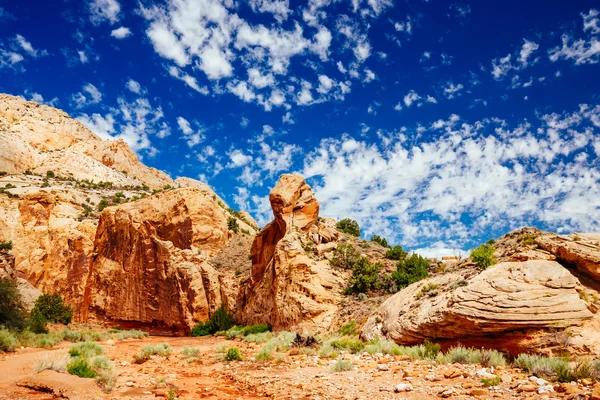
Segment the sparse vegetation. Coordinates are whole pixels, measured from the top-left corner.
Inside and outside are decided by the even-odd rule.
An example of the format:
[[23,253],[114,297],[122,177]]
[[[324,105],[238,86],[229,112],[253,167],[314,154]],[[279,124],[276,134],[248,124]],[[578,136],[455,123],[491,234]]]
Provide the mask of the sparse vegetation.
[[239,226],[237,218],[233,217],[228,217],[227,223],[228,227],[228,229],[234,232],[234,233],[238,233],[239,231]]
[[134,355],[134,362],[137,364],[141,364],[149,360],[152,355],[156,355],[167,358],[172,354],[172,350],[171,346],[167,343],[163,343],[156,345],[147,345],[142,348],[139,352]]
[[524,234],[519,238],[519,242],[524,245],[534,245],[536,244],[535,240],[538,236],[539,238],[539,234]]
[[354,248],[351,244],[346,243],[342,243],[337,246],[333,253],[332,258],[330,262],[333,267],[345,269],[352,269],[360,257],[360,252]]
[[230,347],[227,351],[224,358],[225,361],[241,361],[242,357],[238,348],[236,347]]
[[337,332],[341,335],[347,336],[356,335],[357,333],[358,325],[356,321],[352,320],[342,326]]
[[226,309],[223,303],[213,314],[209,320],[205,322],[200,322],[193,328],[191,332],[191,336],[206,336],[215,333],[219,331],[225,331],[233,327],[234,325],[233,319]]
[[386,239],[378,235],[373,235],[371,239],[371,241],[376,243],[384,247],[388,248],[390,247]]
[[495,386],[499,385],[501,382],[501,378],[498,376],[496,376],[492,378],[481,378],[481,380],[480,380],[484,387],[488,387]]
[[53,370],[59,372],[66,372],[66,366],[70,360],[70,356],[65,354],[54,354],[50,355],[44,355],[43,357],[36,361],[36,373],[39,373],[45,370]]
[[84,378],[96,378],[97,374],[87,360],[82,358],[75,358],[67,364],[66,368],[69,374],[78,376]]
[[349,218],[345,218],[336,223],[336,227],[338,231],[346,233],[356,237],[360,237],[360,228],[358,222]]
[[0,251],[5,252],[12,250],[13,246],[12,241],[6,241],[4,242],[0,242]]
[[439,285],[430,282],[422,286],[419,292],[416,294],[416,298],[420,298],[426,296],[433,297],[437,295],[439,291]]
[[372,264],[366,257],[360,257],[354,265],[352,275],[349,280],[349,286],[346,288],[345,293],[363,293],[376,288],[380,271],[384,268],[383,264],[379,263]]
[[0,329],[0,351],[5,352],[13,352],[18,345],[18,341],[14,334],[10,331],[6,329]]
[[478,268],[484,270],[493,265],[498,261],[494,258],[494,247],[488,244],[484,244],[471,251],[471,258]]
[[352,370],[354,367],[354,365],[352,361],[343,359],[338,359],[333,363],[331,364],[330,369],[331,372],[340,372]]
[[46,178],[51,179],[51,178],[55,178],[56,176],[55,172],[51,170],[48,170],[46,173]]
[[403,250],[402,246],[398,245],[397,245],[392,248],[391,248],[386,252],[385,257],[391,260],[395,260],[397,261],[405,259],[407,255],[406,251]]
[[399,289],[402,288],[425,278],[429,276],[428,270],[429,266],[429,262],[421,256],[417,254],[413,254],[409,257],[401,260],[397,263],[397,269],[392,273],[392,277],[395,281]]

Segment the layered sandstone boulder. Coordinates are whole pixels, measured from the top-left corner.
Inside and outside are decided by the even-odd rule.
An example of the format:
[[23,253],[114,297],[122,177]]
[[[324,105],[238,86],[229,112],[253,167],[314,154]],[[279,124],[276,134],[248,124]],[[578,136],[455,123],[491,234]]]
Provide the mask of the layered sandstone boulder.
[[584,233],[563,236],[550,233],[544,233],[535,239],[536,244],[542,249],[553,254],[561,263],[567,266],[573,267],[588,275],[595,280],[600,281],[600,234]]
[[337,310],[344,284],[343,280],[330,266],[328,261],[319,261],[312,259],[303,248],[309,243],[318,244],[337,239],[337,234],[321,224],[318,217],[319,204],[311,188],[300,175],[288,174],[281,176],[279,181],[270,194],[270,200],[275,219],[261,230],[254,240],[251,251],[252,263],[251,277],[242,285],[238,302],[237,318],[246,324],[261,323],[268,323],[276,329],[288,329],[292,327],[306,328],[312,331],[329,327]]
[[181,332],[189,329],[198,321],[205,321],[220,304],[228,302],[227,290],[221,284],[221,276],[207,261],[209,256],[225,246],[229,237],[227,222],[228,214],[210,194],[194,188],[183,188],[162,193],[139,201],[105,209],[100,218],[95,241],[95,259],[93,263],[84,301],[89,309],[90,316],[117,322]]
[[489,268],[469,280],[465,280],[461,273],[450,273],[426,279],[409,286],[387,300],[363,327],[362,336],[367,339],[383,336],[402,344],[414,344],[424,340],[459,339],[468,341],[469,337],[487,336],[531,328],[564,328],[574,325],[580,325],[593,317],[585,301],[581,299],[578,290],[583,290],[580,282],[570,272],[557,262],[544,260],[531,260],[522,262],[503,262]]

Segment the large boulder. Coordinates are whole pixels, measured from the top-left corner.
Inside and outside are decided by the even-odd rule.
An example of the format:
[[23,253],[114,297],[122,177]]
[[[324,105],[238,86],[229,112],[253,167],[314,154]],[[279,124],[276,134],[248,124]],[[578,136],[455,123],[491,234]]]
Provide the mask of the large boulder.
[[563,264],[575,268],[600,282],[600,234],[584,233],[563,236],[550,233],[544,233],[535,239],[536,244],[542,249],[551,253]]
[[95,258],[92,267],[84,301],[89,308],[89,316],[120,323],[126,326],[138,326],[153,330],[162,330],[181,333],[190,329],[196,321],[206,320],[221,303],[227,303],[226,290],[221,286],[220,275],[207,261],[208,256],[224,247],[229,237],[226,212],[211,195],[198,189],[183,188],[162,193],[139,201],[105,209],[100,218],[95,241]]
[[530,260],[522,262],[501,262],[466,281],[459,272],[446,274],[426,279],[411,285],[397,293],[382,304],[376,314],[369,318],[362,331],[362,336],[369,340],[379,336],[386,337],[400,344],[415,344],[424,340],[459,339],[468,343],[470,337],[490,336],[530,328],[563,328],[573,325],[579,325],[593,317],[578,292],[582,288],[577,278],[557,262],[544,260]]
[[[312,331],[328,327],[334,318],[342,294],[343,280],[330,266],[328,261],[317,261],[310,257],[304,249],[308,243],[317,244],[336,239],[337,235],[321,225],[318,218],[319,204],[311,188],[300,175],[288,174],[282,176],[269,195],[275,219],[260,231],[253,242],[251,253],[252,261],[252,269],[250,278],[242,284],[239,297],[237,316],[240,321],[248,324],[259,323],[268,323],[276,329],[288,329],[292,327],[305,328]],[[320,236],[321,231],[328,232],[327,236]]]

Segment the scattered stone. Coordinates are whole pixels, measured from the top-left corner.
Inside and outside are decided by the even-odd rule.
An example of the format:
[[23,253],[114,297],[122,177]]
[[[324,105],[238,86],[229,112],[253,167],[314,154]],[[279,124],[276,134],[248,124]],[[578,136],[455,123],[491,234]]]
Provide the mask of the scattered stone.
[[413,387],[409,384],[399,383],[401,384],[396,385],[394,389],[394,392],[405,392],[412,391],[413,389]]
[[390,369],[388,365],[386,364],[377,364],[377,370],[380,371],[389,371]]
[[128,381],[124,384],[128,387],[132,387],[134,386],[134,382],[132,381]]

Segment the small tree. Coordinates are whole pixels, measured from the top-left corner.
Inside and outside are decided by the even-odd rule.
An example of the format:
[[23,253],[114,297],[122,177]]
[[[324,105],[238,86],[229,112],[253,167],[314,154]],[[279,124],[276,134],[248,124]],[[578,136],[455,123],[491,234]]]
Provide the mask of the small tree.
[[16,280],[8,278],[0,278],[0,326],[4,326],[5,328],[19,330],[23,329],[27,323],[25,317],[25,308],[22,301],[22,297],[18,289]]
[[50,170],[46,172],[46,178],[55,178],[56,175],[55,175],[54,171]]
[[373,235],[371,239],[371,241],[376,243],[384,247],[390,247],[386,239],[378,235]]
[[493,257],[494,253],[494,247],[489,244],[484,244],[471,251],[471,257],[473,261],[480,269],[484,270],[490,266],[496,264],[497,260]]
[[413,253],[410,257],[400,260],[397,264],[397,270],[392,273],[392,277],[396,282],[398,288],[402,288],[427,277],[428,275],[429,262],[419,255]]
[[106,199],[101,199],[98,205],[98,211],[102,211],[107,207],[110,205]]
[[62,298],[59,294],[55,293],[56,294],[42,294],[36,301],[31,313],[31,319],[42,319],[48,322],[67,324],[71,323],[73,311],[71,307],[65,304]]
[[340,220],[336,225],[337,230],[341,232],[347,233],[357,237],[361,236],[360,235],[360,228],[358,222],[349,218],[345,218],[345,219]]
[[9,241],[5,242],[1,242],[0,245],[0,251],[5,252],[12,250],[13,246],[12,241]]
[[349,286],[346,291],[348,293],[364,293],[376,288],[380,271],[385,267],[380,263],[371,264],[366,257],[360,257],[355,264],[352,275],[349,281]]
[[345,269],[352,269],[357,261],[360,257],[359,251],[354,248],[351,244],[343,243],[338,245],[336,249],[334,250],[332,258],[330,262],[332,266]]
[[406,258],[407,254],[400,245],[397,245],[392,248],[389,249],[386,253],[385,257],[389,259],[398,261]]
[[239,229],[239,225],[237,219],[234,217],[228,217],[227,223],[228,225],[228,229],[234,232],[234,233],[238,233]]

